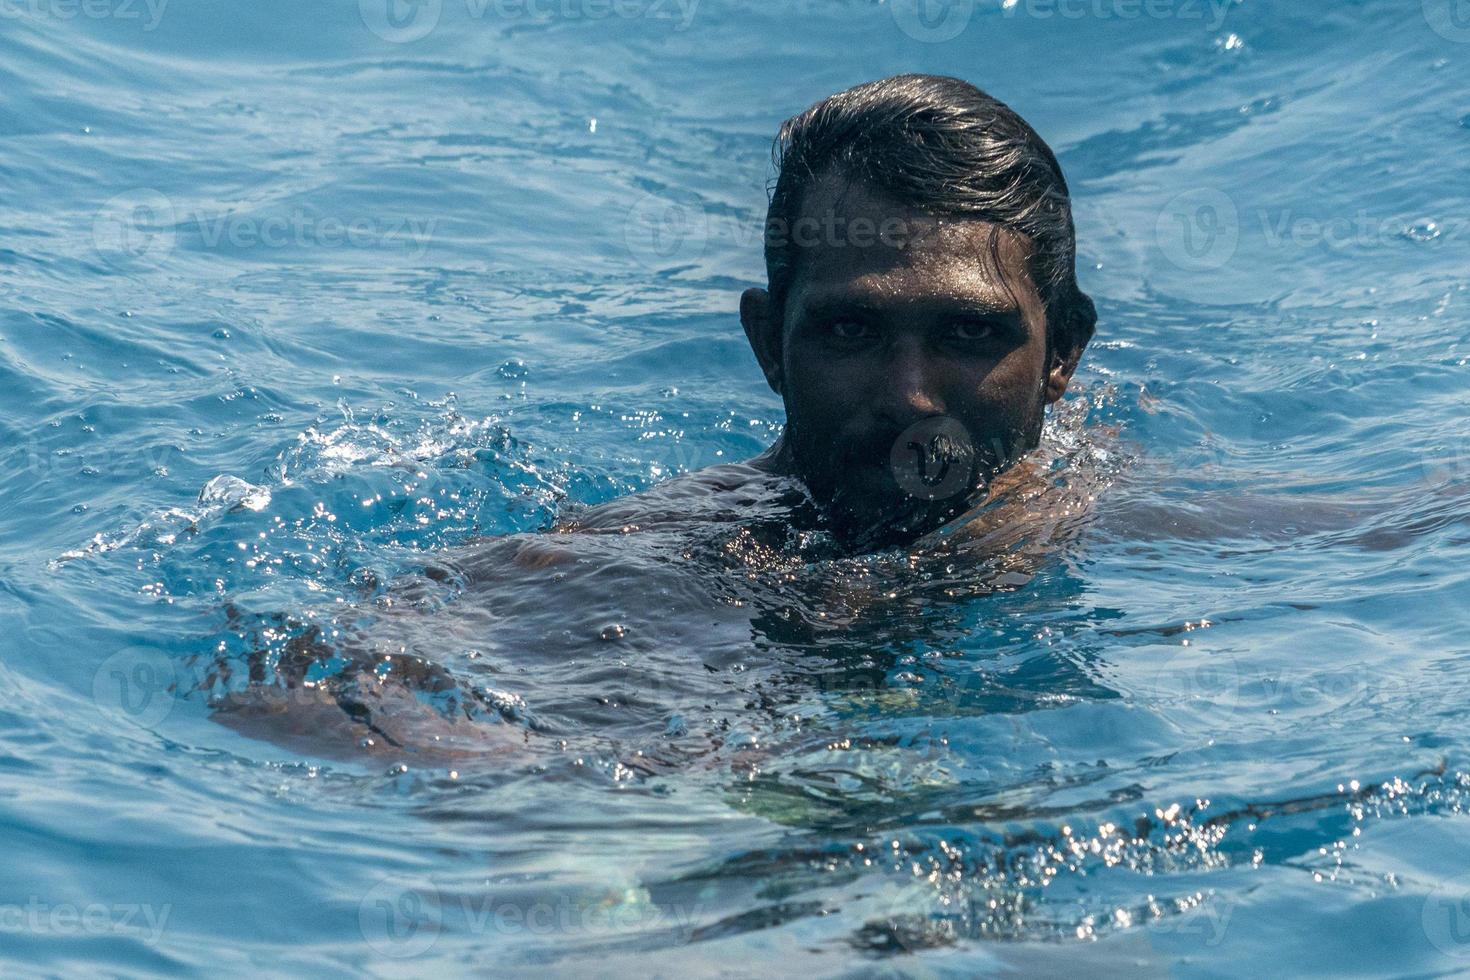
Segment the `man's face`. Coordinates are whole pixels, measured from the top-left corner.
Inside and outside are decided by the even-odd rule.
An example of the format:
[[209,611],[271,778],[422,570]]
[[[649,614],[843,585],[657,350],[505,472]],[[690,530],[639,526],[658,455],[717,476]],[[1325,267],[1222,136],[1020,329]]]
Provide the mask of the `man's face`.
[[861,547],[883,547],[911,540],[962,512],[988,478],[1037,442],[1046,404],[1062,395],[1080,350],[1049,362],[1044,306],[1026,267],[1026,242],[1007,230],[977,219],[935,218],[897,203],[866,187],[830,178],[807,194],[801,220],[788,229],[797,257],[784,305],[775,310],[764,291],[754,290],[742,301],[742,319],[768,378],[785,402],[787,448],[795,468],[818,500],[828,504],[838,535]]

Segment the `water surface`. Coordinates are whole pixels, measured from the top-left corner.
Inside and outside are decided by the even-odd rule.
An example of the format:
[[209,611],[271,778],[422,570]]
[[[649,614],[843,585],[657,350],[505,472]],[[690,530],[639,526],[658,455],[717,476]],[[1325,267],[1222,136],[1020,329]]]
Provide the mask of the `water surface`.
[[[1470,964],[1467,608],[1470,200],[1470,29],[1440,0],[1319,4],[956,4],[942,10],[852,2],[593,5],[424,5],[221,3],[67,5],[39,0],[7,9],[0,27],[0,425],[5,433],[0,682],[0,961],[9,973],[478,972],[807,974],[1033,972],[1448,974]],[[735,322],[737,291],[757,281],[770,136],[785,115],[856,81],[912,70],[960,74],[1013,104],[1057,148],[1077,202],[1081,280],[1102,314],[1073,397],[1048,430],[1058,490],[1092,498],[1086,521],[1018,532],[1001,559],[843,561],[751,514],[677,528],[532,539],[587,507],[764,449],[782,421]],[[386,721],[385,735],[449,745],[414,766],[358,745],[347,703]],[[286,731],[264,692],[309,679],[332,693],[322,712],[299,696]],[[539,547],[570,549],[564,564],[534,562]]]

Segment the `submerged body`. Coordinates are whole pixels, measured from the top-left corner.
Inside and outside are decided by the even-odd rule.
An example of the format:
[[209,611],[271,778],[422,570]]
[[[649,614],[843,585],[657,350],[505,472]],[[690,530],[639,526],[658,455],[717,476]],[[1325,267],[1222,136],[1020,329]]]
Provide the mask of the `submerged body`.
[[[939,629],[928,607],[977,590],[1016,587],[1086,508],[1090,487],[1065,501],[1049,468],[1025,458],[1040,446],[1046,409],[1062,400],[1095,326],[1095,308],[1077,286],[1070,204],[1059,164],[1041,138],[1008,107],[959,79],[909,74],[840,92],[786,122],[777,137],[779,177],[771,195],[765,243],[768,285],[742,293],[739,318],[758,366],[786,409],[786,429],[769,451],[746,463],[700,471],[635,497],[566,517],[549,536],[484,542],[444,557],[431,575],[459,592],[449,611],[466,642],[522,636],[504,671],[524,670],[533,658],[565,674],[566,703],[546,713],[540,729],[575,731],[610,680],[646,683],[638,674],[671,669],[670,689],[684,697],[679,671],[723,671],[776,651],[821,649],[823,641],[889,646]],[[399,670],[409,648],[381,618],[358,654],[320,683],[306,681],[333,652],[298,650],[283,687],[348,692],[304,701],[314,739],[347,717],[348,744],[393,752],[440,752],[446,735],[412,720],[422,702],[394,688],[400,681],[437,695],[440,718],[534,720],[457,676],[484,670],[479,649],[456,668],[440,655]],[[224,716],[240,728],[280,714],[271,698],[250,694],[225,705]],[[473,730],[453,753],[501,750],[504,729]],[[643,643],[667,645],[698,651],[699,663],[658,664]],[[567,629],[567,612],[602,618],[590,650],[587,630]]]
[[[1053,428],[1057,436],[994,482],[974,509],[905,548],[857,555],[842,548],[802,484],[760,459],[693,472],[635,495],[568,513],[547,533],[489,538],[438,554],[422,575],[394,583],[365,608],[361,627],[337,641],[297,628],[293,649],[286,653],[261,645],[256,684],[216,701],[215,719],[240,731],[313,754],[472,769],[475,759],[564,751],[568,739],[588,748],[629,745],[629,759],[657,744],[666,748],[670,717],[685,717],[686,751],[703,756],[721,747],[718,718],[736,718],[747,708],[750,687],[780,675],[796,681],[788,696],[801,696],[796,673],[859,670],[865,688],[879,688],[888,666],[870,659],[870,653],[944,633],[947,614],[978,594],[1018,588],[1083,529],[1095,499],[1113,477],[1104,428],[1083,428],[1088,406],[1076,401]],[[327,660],[344,664],[329,676],[312,681],[312,670]],[[539,704],[522,700],[531,688],[543,693]],[[692,722],[690,711],[708,715],[703,725]]]

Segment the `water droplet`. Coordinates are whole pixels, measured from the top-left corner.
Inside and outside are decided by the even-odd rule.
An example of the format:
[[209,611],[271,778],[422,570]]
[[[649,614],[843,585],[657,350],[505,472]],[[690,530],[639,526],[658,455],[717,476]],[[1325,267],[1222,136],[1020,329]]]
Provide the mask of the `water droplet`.
[[1412,241],[1421,242],[1431,241],[1440,237],[1442,230],[1437,222],[1427,219],[1415,223],[1404,230],[1400,236]]
[[222,474],[208,481],[201,490],[198,498],[200,503],[207,505],[213,504],[227,507],[232,511],[246,510],[257,511],[262,510],[271,503],[271,491],[267,488],[253,485],[237,477]]

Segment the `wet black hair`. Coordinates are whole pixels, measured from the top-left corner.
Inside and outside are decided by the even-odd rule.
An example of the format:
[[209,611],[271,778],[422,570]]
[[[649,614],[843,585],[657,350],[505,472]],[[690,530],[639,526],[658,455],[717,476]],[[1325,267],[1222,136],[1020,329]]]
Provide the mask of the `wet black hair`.
[[790,229],[798,219],[807,192],[830,175],[871,186],[907,206],[931,215],[976,217],[1010,229],[1028,242],[1030,275],[1046,306],[1048,339],[1052,350],[1061,354],[1084,347],[1096,328],[1096,307],[1076,282],[1075,235],[1068,188],[1055,155],[1042,138],[1012,109],[968,82],[947,76],[905,74],[862,84],[824,99],[782,124],[772,151],[778,175],[770,192],[765,250],[769,288],[777,309],[781,309],[796,270],[797,248],[788,234],[772,234],[773,229]]

